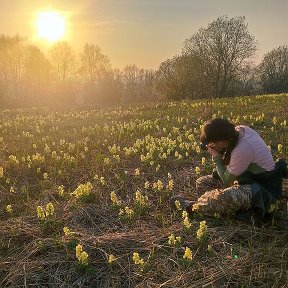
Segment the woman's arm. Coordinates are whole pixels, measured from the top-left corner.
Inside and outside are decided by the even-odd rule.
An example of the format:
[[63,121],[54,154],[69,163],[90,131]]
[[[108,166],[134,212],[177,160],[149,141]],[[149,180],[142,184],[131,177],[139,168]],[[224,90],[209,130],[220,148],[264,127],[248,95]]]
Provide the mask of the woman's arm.
[[222,163],[222,159],[220,155],[216,155],[212,157],[214,162],[215,162],[217,171],[219,176],[223,182],[225,187],[228,187],[232,185],[233,183],[237,178],[237,176],[233,175],[228,171],[226,166]]

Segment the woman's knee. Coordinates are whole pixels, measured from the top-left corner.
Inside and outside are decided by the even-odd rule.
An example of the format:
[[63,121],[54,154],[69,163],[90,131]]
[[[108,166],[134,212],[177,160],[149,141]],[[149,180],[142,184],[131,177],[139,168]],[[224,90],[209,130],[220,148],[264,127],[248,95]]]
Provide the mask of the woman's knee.
[[221,203],[227,207],[227,210],[234,210],[235,212],[239,210],[246,210],[250,208],[252,203],[252,190],[250,185],[238,185],[236,186],[232,186],[225,189],[219,194],[218,198],[220,203]]
[[208,184],[212,182],[211,181],[212,176],[210,175],[204,175],[206,176],[202,176],[196,179],[196,187],[200,185]]
[[203,191],[207,191],[209,190],[222,188],[221,185],[221,181],[218,180],[212,177],[212,175],[206,175],[201,177],[196,180],[196,190],[201,190],[201,193],[203,193]]
[[251,207],[252,199],[252,191],[250,185],[244,185],[242,186],[233,186],[223,189],[215,189],[207,192],[202,195],[194,205],[195,211],[199,210],[198,211],[207,215],[212,215],[216,213],[222,215],[227,215],[232,214],[240,210],[247,210]]

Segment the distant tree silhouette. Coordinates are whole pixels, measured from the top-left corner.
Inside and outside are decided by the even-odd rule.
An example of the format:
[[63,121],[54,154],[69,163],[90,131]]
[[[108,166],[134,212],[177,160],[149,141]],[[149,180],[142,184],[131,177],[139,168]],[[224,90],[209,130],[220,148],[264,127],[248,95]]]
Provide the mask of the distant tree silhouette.
[[124,86],[124,90],[123,101],[126,102],[132,101],[151,100],[153,91],[154,71],[139,68],[135,65],[127,65],[122,71],[121,75],[122,77],[122,81]]
[[177,100],[186,99],[201,98],[205,98],[207,95],[207,91],[211,90],[210,84],[202,67],[200,60],[197,56],[188,55],[177,55],[172,58],[162,62],[157,71],[154,83],[154,87],[157,92],[162,98],[166,96],[168,99]]
[[24,39],[18,36],[9,37],[11,36],[0,35],[0,96],[1,102],[8,104],[17,101],[19,105],[22,100],[21,97],[24,94],[20,91],[22,90],[23,80],[25,61],[25,48],[26,44]]
[[30,103],[37,104],[42,104],[49,103],[49,90],[51,83],[51,65],[49,61],[43,52],[36,46],[31,45],[26,48],[25,72],[24,75],[25,90],[29,99]]
[[287,44],[274,49],[264,55],[262,62],[259,64],[258,69],[260,83],[263,89],[263,92],[268,93],[277,93],[288,92],[288,49]]
[[75,73],[76,62],[76,58],[74,52],[72,48],[67,42],[62,42],[62,41],[53,45],[49,52],[50,57],[50,61],[55,72],[56,77],[57,81],[60,86],[64,86],[71,78]]
[[52,66],[52,73],[55,77],[55,85],[51,85],[51,98],[55,100],[55,103],[60,103],[64,105],[73,104],[75,100],[74,90],[74,86],[76,75],[76,57],[74,52],[72,48],[68,43],[64,41],[60,41],[55,44],[50,48],[49,53],[50,62]]
[[185,41],[185,45],[183,49],[183,53],[188,56],[197,57],[201,59],[202,69],[207,77],[210,81],[213,88],[211,92],[214,97],[224,97],[229,95],[231,85],[244,65],[247,65],[247,61],[255,53],[257,45],[255,39],[249,32],[245,21],[245,17],[240,17],[228,18],[226,15],[218,18],[217,19],[204,28],[200,28],[198,32]]
[[48,105],[71,104],[81,104],[126,103],[137,101],[164,99],[178,100],[187,99],[206,98],[208,103],[212,103],[213,97],[230,97],[256,94],[260,92],[269,93],[275,93],[288,92],[288,49],[287,45],[276,48],[264,55],[262,62],[255,68],[252,57],[257,49],[257,42],[250,33],[244,17],[233,17],[221,16],[201,29],[185,41],[181,53],[161,63],[156,71],[140,68],[135,65],[128,65],[121,70],[113,68],[108,57],[102,53],[101,48],[93,43],[85,44],[81,53],[76,56],[71,46],[66,42],[57,42],[45,55],[37,46],[29,44],[27,40],[18,36],[0,35],[0,105]]
[[100,96],[99,94],[103,85],[101,82],[105,81],[105,77],[109,77],[110,73],[111,67],[110,61],[108,57],[102,53],[100,47],[94,44],[85,44],[83,51],[80,56],[80,68],[79,72],[89,93],[86,95],[86,101],[91,102],[99,101]]

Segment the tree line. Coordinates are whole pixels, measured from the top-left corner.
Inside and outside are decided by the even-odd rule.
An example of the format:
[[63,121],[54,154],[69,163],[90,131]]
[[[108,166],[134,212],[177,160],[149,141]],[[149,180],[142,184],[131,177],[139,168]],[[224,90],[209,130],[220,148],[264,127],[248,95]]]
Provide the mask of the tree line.
[[179,100],[183,99],[232,97],[236,96],[269,93],[279,93],[288,92],[288,49],[287,45],[280,46],[265,54],[260,64],[256,65],[253,60],[258,44],[253,35],[249,32],[245,17],[233,17],[221,16],[206,26],[201,28],[193,35],[185,40],[181,53],[161,63],[156,70],[142,69],[134,65],[128,65],[122,70],[112,67],[109,57],[103,53],[98,45],[91,43],[86,43],[80,54],[76,55],[72,47],[66,42],[58,42],[45,54],[38,47],[27,42],[24,38],[17,36],[0,35],[0,106],[18,106],[41,105],[123,103],[137,101],[147,101],[159,99]]

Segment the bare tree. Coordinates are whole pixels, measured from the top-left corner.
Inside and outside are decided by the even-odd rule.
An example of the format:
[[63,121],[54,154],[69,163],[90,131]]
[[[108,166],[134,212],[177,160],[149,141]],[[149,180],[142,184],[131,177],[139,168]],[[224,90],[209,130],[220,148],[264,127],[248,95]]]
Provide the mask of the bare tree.
[[59,85],[62,87],[69,81],[75,71],[75,69],[76,59],[72,48],[67,42],[58,42],[51,48],[49,52],[50,52],[51,63],[55,71],[55,74]]
[[228,18],[226,15],[218,18],[207,26],[206,28],[200,28],[199,31],[190,38],[185,41],[185,45],[183,51],[184,55],[191,55],[199,57],[202,62],[203,70],[208,79],[210,79],[213,88],[212,95],[218,97],[223,97],[228,95],[229,91],[229,87],[231,83],[241,69],[242,65],[245,65],[245,61],[250,59],[251,56],[255,53],[257,45],[255,39],[249,32],[245,21],[245,17],[240,17]]
[[24,78],[27,97],[31,96],[30,97],[34,104],[36,103],[40,104],[47,103],[49,91],[49,89],[51,82],[51,65],[47,58],[41,50],[37,47],[33,45],[27,46],[26,53],[25,69]]
[[274,49],[266,54],[265,53],[264,57],[262,61],[258,67],[258,71],[261,85],[263,89],[263,92],[268,93],[277,93],[288,92],[288,49],[287,44]]
[[121,76],[121,73],[119,69],[109,69],[105,74],[99,84],[99,90],[101,97],[98,102],[107,103],[120,103],[124,94],[124,87]]
[[122,71],[122,79],[125,88],[124,101],[128,101],[135,100],[139,98],[139,91],[138,86],[141,78],[143,74],[143,69],[139,69],[136,65],[127,65]]
[[123,101],[131,101],[148,100],[152,98],[153,91],[154,71],[145,69],[139,68],[135,65],[127,65],[122,71],[122,80],[124,87]]
[[10,103],[16,100],[20,101],[20,94],[23,77],[24,70],[25,56],[25,40],[17,35],[13,37],[2,35],[0,37],[0,96],[3,102]]
[[82,53],[80,57],[80,74],[83,78],[86,85],[89,91],[90,100],[96,96],[97,92],[97,88],[100,88],[100,82],[110,73],[108,73],[111,68],[110,60],[107,56],[103,54],[101,50],[97,45],[93,44],[86,44]]
[[199,58],[195,56],[189,55],[179,55],[165,61],[161,63],[158,70],[156,71],[156,75],[154,83],[155,90],[158,92],[161,98],[166,98],[174,100],[178,100],[188,98],[190,99],[195,98],[203,98],[207,96],[205,91],[209,90],[209,83],[206,78],[204,71],[202,71],[202,67]]

